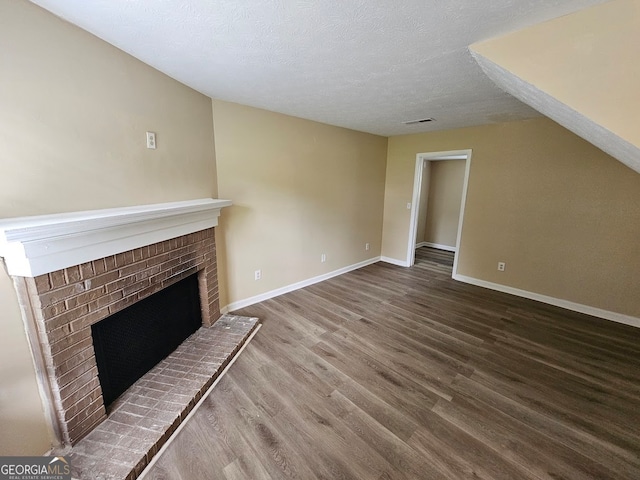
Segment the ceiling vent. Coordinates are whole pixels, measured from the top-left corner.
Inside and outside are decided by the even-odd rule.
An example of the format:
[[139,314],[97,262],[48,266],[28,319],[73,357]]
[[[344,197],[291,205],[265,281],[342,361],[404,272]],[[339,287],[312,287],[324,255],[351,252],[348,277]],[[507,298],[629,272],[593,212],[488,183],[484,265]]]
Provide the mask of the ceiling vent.
[[412,125],[426,123],[435,121],[435,119],[431,118],[425,118],[423,119],[422,119],[407,121],[402,122],[403,124],[408,125]]

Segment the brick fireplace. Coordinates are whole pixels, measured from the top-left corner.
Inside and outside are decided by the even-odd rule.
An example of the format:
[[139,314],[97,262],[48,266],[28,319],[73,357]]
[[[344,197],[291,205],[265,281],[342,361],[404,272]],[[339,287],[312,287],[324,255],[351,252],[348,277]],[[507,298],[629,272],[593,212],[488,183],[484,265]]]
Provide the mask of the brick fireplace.
[[221,207],[230,205],[229,201],[205,199],[197,201],[5,220],[0,222],[0,252],[14,281],[33,355],[44,405],[59,445],[74,445],[106,418],[91,335],[91,325],[193,274],[197,274],[203,326],[210,326],[220,317],[214,231]]

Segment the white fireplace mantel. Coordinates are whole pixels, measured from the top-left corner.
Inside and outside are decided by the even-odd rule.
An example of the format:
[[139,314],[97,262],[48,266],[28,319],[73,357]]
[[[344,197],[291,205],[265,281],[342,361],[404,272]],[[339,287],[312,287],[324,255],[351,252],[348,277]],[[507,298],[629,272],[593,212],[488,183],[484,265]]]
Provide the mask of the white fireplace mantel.
[[221,208],[232,205],[231,200],[206,199],[129,207],[5,219],[0,219],[0,256],[4,257],[8,272],[11,276],[33,277],[126,251],[217,226]]

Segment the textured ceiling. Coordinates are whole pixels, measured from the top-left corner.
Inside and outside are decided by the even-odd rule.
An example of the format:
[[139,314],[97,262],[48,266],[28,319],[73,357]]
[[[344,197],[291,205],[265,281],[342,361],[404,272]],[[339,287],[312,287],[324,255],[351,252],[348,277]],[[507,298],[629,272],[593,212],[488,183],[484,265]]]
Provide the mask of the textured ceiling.
[[[537,113],[495,86],[472,58],[467,48],[470,44],[603,2],[599,0],[302,0],[31,0],[49,11],[88,31],[185,84],[211,97],[258,107],[295,116],[381,135],[394,135],[475,125],[533,117]],[[433,116],[437,122],[407,126],[400,122]]]

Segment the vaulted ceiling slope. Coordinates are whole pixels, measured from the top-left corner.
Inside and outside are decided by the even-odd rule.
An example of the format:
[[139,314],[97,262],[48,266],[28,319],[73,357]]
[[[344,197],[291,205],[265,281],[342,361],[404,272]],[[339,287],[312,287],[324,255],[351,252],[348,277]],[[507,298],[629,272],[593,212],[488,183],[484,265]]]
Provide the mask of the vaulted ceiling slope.
[[605,4],[594,7],[495,39],[471,46],[471,51],[488,76],[506,91],[581,136],[640,174],[640,63],[638,57],[640,42],[640,0],[615,0]]
[[[256,0],[248,1],[226,0],[31,0],[49,11],[88,31],[185,84],[211,97],[376,134],[391,135],[460,127],[533,117],[539,113],[498,88],[483,72],[471,56],[468,47],[472,43],[501,35],[597,4],[604,0],[449,0],[351,0]],[[433,117],[435,122],[405,126],[402,121]]]

